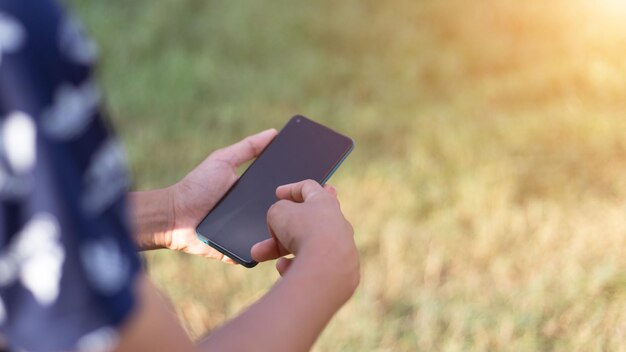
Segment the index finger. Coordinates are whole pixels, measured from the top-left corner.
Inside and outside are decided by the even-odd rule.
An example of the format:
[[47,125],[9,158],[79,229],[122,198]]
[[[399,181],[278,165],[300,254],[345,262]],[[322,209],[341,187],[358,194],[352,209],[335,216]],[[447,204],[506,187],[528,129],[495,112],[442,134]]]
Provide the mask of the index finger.
[[315,181],[311,180],[307,180],[299,182],[285,185],[281,186],[276,189],[276,195],[278,199],[283,199],[292,201],[297,202],[303,202],[310,198],[319,192],[325,192],[321,185]]

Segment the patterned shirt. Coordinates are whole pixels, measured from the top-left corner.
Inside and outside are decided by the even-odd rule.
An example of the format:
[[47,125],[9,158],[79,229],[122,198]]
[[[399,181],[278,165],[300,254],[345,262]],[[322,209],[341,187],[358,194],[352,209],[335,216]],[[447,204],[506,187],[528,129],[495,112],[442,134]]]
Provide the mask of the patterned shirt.
[[125,197],[128,181],[122,148],[110,132],[100,107],[101,93],[92,75],[92,68],[96,55],[96,47],[83,35],[80,25],[67,15],[54,0],[0,0],[0,335],[11,348],[33,351],[80,350],[101,350],[115,346],[118,326],[128,316],[134,305],[133,285],[141,266],[130,236]]

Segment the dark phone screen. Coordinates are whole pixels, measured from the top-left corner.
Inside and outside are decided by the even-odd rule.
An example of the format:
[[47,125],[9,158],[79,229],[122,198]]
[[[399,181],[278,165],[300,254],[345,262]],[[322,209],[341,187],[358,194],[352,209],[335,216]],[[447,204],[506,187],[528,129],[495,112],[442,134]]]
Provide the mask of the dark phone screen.
[[199,238],[243,265],[250,267],[256,264],[251,258],[250,251],[254,244],[270,237],[266,219],[267,210],[276,200],[275,191],[278,186],[311,178],[322,184],[326,181],[351,150],[353,146],[353,140],[302,116],[294,116],[285,126],[270,144],[244,173],[239,180],[216,205],[195,230]]

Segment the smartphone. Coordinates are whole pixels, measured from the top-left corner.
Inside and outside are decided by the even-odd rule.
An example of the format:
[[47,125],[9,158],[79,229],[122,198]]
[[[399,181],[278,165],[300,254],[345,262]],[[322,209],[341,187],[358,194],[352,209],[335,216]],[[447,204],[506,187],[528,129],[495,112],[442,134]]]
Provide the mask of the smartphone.
[[303,116],[292,117],[279,133],[208,214],[196,229],[196,234],[199,239],[245,267],[251,268],[258,264],[252,259],[250,251],[253,245],[270,237],[266,216],[270,206],[277,201],[275,191],[278,186],[310,179],[317,181],[323,186],[355,146],[353,140]]

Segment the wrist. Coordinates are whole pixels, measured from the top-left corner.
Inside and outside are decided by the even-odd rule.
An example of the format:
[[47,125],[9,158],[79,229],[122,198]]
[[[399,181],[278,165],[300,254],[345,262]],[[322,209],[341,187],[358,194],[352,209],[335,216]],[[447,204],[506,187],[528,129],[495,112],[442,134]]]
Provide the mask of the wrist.
[[134,239],[140,250],[147,250],[169,248],[171,244],[172,232],[174,224],[173,199],[170,187],[161,189],[130,193],[129,196],[133,210]]
[[317,289],[332,294],[340,305],[346,302],[355,292],[360,282],[360,266],[357,249],[352,245],[328,245],[327,243],[311,242],[296,257],[289,273],[310,279],[314,282]]
[[164,198],[166,201],[166,206],[165,213],[166,221],[163,230],[159,239],[159,245],[162,246],[161,248],[171,249],[172,245],[173,232],[174,232],[176,220],[174,190],[174,186],[170,186],[163,189],[164,194],[165,194]]

